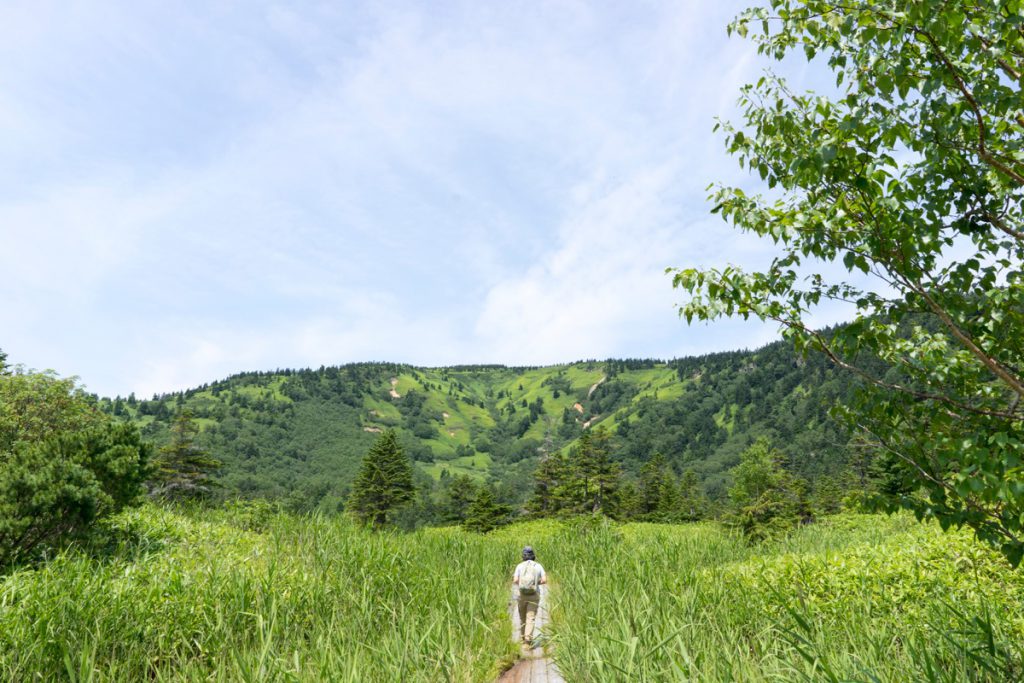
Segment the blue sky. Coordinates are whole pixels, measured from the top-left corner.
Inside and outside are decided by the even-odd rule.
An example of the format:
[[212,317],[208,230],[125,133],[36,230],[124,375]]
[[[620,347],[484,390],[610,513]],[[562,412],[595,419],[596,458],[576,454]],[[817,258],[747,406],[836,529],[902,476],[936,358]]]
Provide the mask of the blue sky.
[[742,235],[708,214],[706,186],[716,180],[749,184],[711,130],[715,116],[732,114],[739,87],[768,67],[748,42],[726,36],[725,25],[747,2],[695,0],[654,3],[314,2],[76,3],[5,2],[0,25],[0,345],[16,363],[78,375],[90,391],[106,395],[172,391],[245,370],[383,360],[429,365],[460,363],[548,364],[585,358],[673,356],[760,345],[776,337],[774,326],[729,322],[688,327],[677,318],[667,266],[767,263],[772,246]]

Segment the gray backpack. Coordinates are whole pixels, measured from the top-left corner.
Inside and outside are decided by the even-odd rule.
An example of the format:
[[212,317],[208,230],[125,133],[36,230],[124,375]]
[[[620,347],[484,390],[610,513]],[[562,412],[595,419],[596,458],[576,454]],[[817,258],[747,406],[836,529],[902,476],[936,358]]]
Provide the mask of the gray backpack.
[[527,561],[520,574],[518,586],[520,595],[536,595],[539,589],[540,573],[539,567],[535,561]]

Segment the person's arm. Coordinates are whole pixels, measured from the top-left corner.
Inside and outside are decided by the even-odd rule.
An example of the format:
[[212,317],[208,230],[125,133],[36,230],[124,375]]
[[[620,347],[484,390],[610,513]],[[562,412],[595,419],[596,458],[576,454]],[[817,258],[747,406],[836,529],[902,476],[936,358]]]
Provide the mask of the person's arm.
[[543,584],[542,585],[547,583],[546,571],[542,566],[541,571],[540,584]]

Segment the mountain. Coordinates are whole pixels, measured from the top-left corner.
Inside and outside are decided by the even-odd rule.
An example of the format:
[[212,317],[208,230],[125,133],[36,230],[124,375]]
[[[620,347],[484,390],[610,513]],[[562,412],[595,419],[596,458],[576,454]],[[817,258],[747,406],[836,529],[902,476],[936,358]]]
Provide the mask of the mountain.
[[169,423],[180,410],[190,409],[201,428],[199,442],[225,464],[220,476],[226,494],[287,500],[294,508],[338,509],[361,459],[380,431],[393,427],[416,465],[421,486],[459,474],[495,483],[505,500],[520,501],[528,494],[531,473],[541,453],[570,447],[583,431],[601,424],[614,433],[615,454],[629,475],[656,453],[663,453],[678,472],[693,468],[712,498],[724,495],[727,470],[738,462],[739,453],[759,435],[768,435],[789,456],[789,468],[813,482],[839,474],[848,460],[847,438],[828,416],[828,409],[851,390],[852,380],[819,356],[800,357],[783,341],[752,351],[736,351],[664,361],[645,359],[594,360],[544,367],[466,366],[426,368],[384,363],[363,363],[315,369],[243,373],[187,391],[138,400],[134,397],[99,400],[103,410],[139,423],[145,436],[161,444],[169,439]]

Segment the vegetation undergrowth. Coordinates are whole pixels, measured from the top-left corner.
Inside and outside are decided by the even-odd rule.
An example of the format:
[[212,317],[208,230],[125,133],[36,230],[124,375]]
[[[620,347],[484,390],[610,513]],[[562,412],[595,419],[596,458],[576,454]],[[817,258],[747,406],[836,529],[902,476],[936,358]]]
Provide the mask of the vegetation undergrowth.
[[998,552],[980,544],[969,532],[942,533],[937,525],[918,524],[909,516],[842,515],[802,529],[779,541],[753,546],[709,523],[676,526],[595,524],[554,544],[548,565],[561,575],[561,592],[554,614],[557,659],[566,680],[637,681],[767,681],[772,680],[881,681],[1021,680],[1021,653],[1018,645],[1024,632],[1024,577],[1012,570]]
[[506,614],[508,591],[506,571],[517,553],[514,540],[501,541],[444,528],[404,535],[368,532],[342,519],[274,515],[260,524],[261,532],[246,530],[253,520],[230,511],[181,513],[150,506],[122,513],[113,523],[127,541],[106,555],[81,549],[64,551],[40,569],[23,569],[0,580],[0,680],[44,680],[391,681],[486,680],[496,673],[499,660],[514,656]]
[[614,524],[600,517],[520,523],[481,536],[455,528],[427,529],[409,534],[367,531],[342,518],[302,517],[243,507],[173,511],[150,505],[115,515],[93,545],[66,549],[45,564],[0,577],[0,680],[156,681],[489,681],[516,656],[508,621],[509,575],[524,542],[533,545],[557,588],[551,603],[553,651],[566,681],[1012,680],[1021,676],[1019,643],[1024,635],[1024,580],[999,555],[966,533],[942,534],[936,525],[920,525],[908,516],[841,515],[801,529],[784,538],[754,546],[717,524]]

